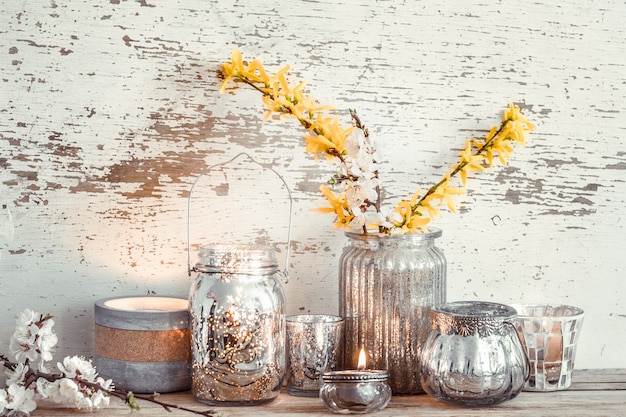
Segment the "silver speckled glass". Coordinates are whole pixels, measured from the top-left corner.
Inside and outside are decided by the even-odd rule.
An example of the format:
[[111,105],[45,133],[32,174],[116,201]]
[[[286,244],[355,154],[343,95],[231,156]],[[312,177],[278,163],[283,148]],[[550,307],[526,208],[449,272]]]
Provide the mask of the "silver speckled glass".
[[350,243],[344,250],[340,259],[339,280],[340,289],[339,296],[340,314],[345,319],[345,342],[344,359],[346,369],[356,369],[359,351],[364,348],[368,355],[367,368],[385,370],[389,373],[388,382],[394,394],[415,394],[423,392],[420,382],[418,366],[422,348],[430,330],[428,313],[432,307],[444,303],[446,298],[446,261],[444,255],[435,245],[435,239],[441,236],[441,230],[432,228],[428,232],[393,236],[370,234],[346,233]]
[[565,305],[544,305],[538,304],[530,305],[512,304],[518,313],[517,320],[518,331],[528,355],[530,367],[530,376],[524,387],[524,391],[553,391],[567,389],[571,384],[577,343],[584,316],[584,311],[577,307]]
[[422,384],[426,392],[441,401],[451,404],[465,406],[486,406],[496,404],[516,397],[521,391],[528,373],[528,368],[523,348],[515,327],[516,312],[512,307],[495,303],[475,301],[463,301],[450,303],[434,308],[430,314],[432,330],[424,347],[422,361]]
[[279,274],[274,249],[265,247],[246,245],[213,245],[201,247],[200,262],[195,266],[199,273],[190,291],[190,310],[192,326],[192,394],[196,400],[213,405],[253,405],[268,402],[274,399],[280,391],[285,370],[285,298],[279,279]]
[[312,396],[317,397],[322,383],[322,375],[326,372],[338,369],[342,366],[341,359],[343,344],[343,320],[340,316],[316,314],[288,315],[286,321],[287,339],[287,390],[290,394],[300,396]]

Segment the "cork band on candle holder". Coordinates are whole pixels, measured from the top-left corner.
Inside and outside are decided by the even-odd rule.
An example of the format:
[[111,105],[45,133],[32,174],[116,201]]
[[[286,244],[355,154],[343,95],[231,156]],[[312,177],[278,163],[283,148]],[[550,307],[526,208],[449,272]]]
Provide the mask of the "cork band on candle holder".
[[124,361],[143,362],[155,362],[186,361],[191,359],[190,329],[183,329],[148,331],[128,330],[111,328],[95,324],[95,351],[96,355],[106,358]]

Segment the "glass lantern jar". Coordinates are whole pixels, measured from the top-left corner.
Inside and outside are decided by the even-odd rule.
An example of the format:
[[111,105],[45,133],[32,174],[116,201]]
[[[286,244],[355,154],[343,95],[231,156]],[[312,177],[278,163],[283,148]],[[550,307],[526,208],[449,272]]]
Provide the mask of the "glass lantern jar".
[[274,249],[248,245],[212,245],[202,247],[194,270],[199,272],[190,291],[190,310],[192,325],[192,395],[199,401],[214,405],[255,405],[271,401],[277,396],[281,388],[285,369],[285,298],[279,278],[280,274]]
[[344,358],[346,369],[357,368],[358,353],[363,347],[368,354],[368,363],[372,368],[386,370],[389,375],[388,382],[394,394],[415,394],[423,392],[420,382],[418,362],[421,356],[422,348],[430,331],[429,312],[432,307],[444,303],[446,299],[446,260],[443,253],[435,246],[435,239],[443,235],[440,229],[431,228],[428,232],[393,236],[373,234],[345,233],[351,242],[344,250],[340,259],[339,274],[340,287],[339,296],[340,313],[345,319],[345,343]]
[[421,377],[422,385],[426,392],[439,400],[453,405],[470,406],[486,406],[496,404],[516,397],[521,391],[528,374],[528,366],[524,350],[515,328],[516,310],[510,306],[489,302],[469,301],[449,303],[435,308],[430,313],[432,329],[424,347],[421,365]]

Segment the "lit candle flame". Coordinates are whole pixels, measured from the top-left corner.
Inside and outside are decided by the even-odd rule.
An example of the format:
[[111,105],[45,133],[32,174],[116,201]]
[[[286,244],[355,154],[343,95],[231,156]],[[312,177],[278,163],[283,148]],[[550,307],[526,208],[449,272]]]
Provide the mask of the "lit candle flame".
[[358,359],[357,370],[364,370],[366,367],[366,356],[364,348],[361,348]]

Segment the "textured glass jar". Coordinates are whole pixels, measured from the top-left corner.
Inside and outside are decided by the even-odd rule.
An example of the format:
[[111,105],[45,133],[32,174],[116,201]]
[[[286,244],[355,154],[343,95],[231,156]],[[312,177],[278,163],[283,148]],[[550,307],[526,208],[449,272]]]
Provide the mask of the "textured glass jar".
[[253,405],[268,402],[274,399],[280,391],[285,370],[285,298],[279,279],[279,272],[274,250],[270,248],[244,245],[215,245],[201,247],[200,260],[193,269],[199,273],[190,291],[190,310],[192,326],[192,395],[199,401],[214,405]]
[[444,255],[435,245],[435,240],[443,233],[438,229],[430,229],[430,232],[392,236],[372,234],[345,233],[351,242],[344,250],[340,259],[339,273],[340,289],[339,296],[340,314],[345,318],[345,341],[344,360],[346,369],[356,369],[359,350],[364,347],[368,355],[368,367],[376,369],[386,370],[390,376],[388,382],[394,394],[415,394],[423,392],[420,382],[418,365],[423,345],[429,333],[430,328],[428,315],[431,307],[444,303],[446,299],[446,261]]
[[496,404],[516,397],[521,391],[528,374],[528,367],[524,351],[515,327],[516,311],[512,307],[497,303],[468,301],[450,303],[434,308],[430,313],[432,329],[423,351],[421,367],[422,385],[427,393],[439,400],[450,404],[466,406],[484,406]]

